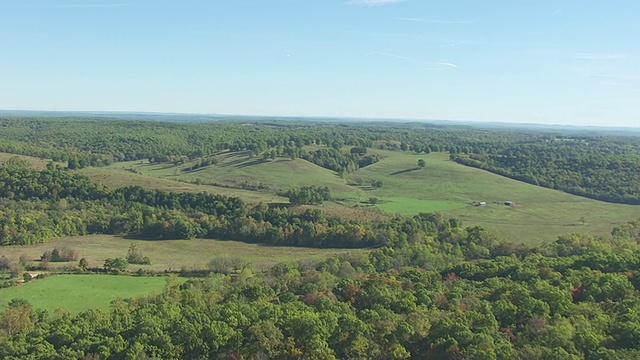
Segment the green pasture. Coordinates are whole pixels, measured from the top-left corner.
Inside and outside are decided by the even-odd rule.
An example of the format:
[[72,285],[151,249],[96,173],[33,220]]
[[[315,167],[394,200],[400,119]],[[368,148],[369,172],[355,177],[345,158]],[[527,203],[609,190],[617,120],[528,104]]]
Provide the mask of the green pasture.
[[150,174],[138,174],[125,170],[125,168],[131,168],[132,163],[142,166],[139,162],[128,162],[124,163],[118,163],[109,167],[89,167],[78,170],[79,173],[84,175],[111,188],[138,185],[147,189],[158,190],[173,192],[205,192],[228,196],[240,197],[245,201],[250,203],[269,202],[287,202],[286,198],[267,192],[262,192],[208,185],[205,183],[197,184],[191,183],[192,179],[184,178],[174,179],[161,177],[163,172],[150,172]]
[[47,277],[43,279],[35,279],[30,282],[7,288],[0,289],[0,308],[4,307],[12,298],[25,298],[37,309],[47,310],[52,312],[59,308],[65,308],[74,314],[92,308],[107,308],[112,301],[119,298],[125,299],[143,296],[161,292],[166,284],[166,277],[142,277],[107,275],[59,275]]
[[[354,219],[379,219],[382,215],[374,209],[390,214],[413,215],[422,212],[439,212],[461,219],[465,225],[480,225],[494,230],[508,240],[515,242],[538,242],[551,241],[561,234],[580,232],[606,234],[618,223],[640,218],[640,207],[602,202],[528,184],[450,161],[448,154],[438,153],[417,155],[409,152],[369,150],[381,157],[380,162],[353,172],[345,181],[334,172],[300,159],[293,160],[281,157],[274,161],[251,157],[245,152],[219,154],[220,163],[192,171],[180,171],[193,164],[150,164],[144,161],[118,163],[105,168],[81,170],[94,178],[109,184],[135,184],[172,191],[208,191],[230,196],[238,196],[249,202],[287,202],[285,198],[278,196],[276,192],[295,186],[328,186],[337,200],[319,207],[331,215]],[[267,186],[264,190],[256,191],[237,189],[242,183]],[[370,186],[372,180],[382,180],[383,186],[377,189]],[[372,196],[381,201],[374,207],[368,206]],[[417,165],[419,159],[424,159],[427,165],[421,169]],[[134,168],[143,174],[136,174],[123,168]],[[504,206],[505,201],[516,202],[514,207]],[[488,206],[473,206],[480,202],[486,202]],[[214,183],[221,184],[227,187],[205,185]]]
[[389,213],[400,213],[406,215],[414,215],[422,212],[423,213],[444,212],[450,210],[461,208],[466,206],[466,204],[439,200],[429,200],[401,197],[382,197],[377,207]]
[[227,186],[226,190],[235,192],[244,185],[267,187],[259,191],[252,191],[252,193],[269,193],[274,194],[280,191],[285,191],[292,187],[308,186],[312,185],[329,187],[334,195],[341,196],[360,191],[347,185],[346,181],[330,170],[322,168],[302,159],[292,160],[284,157],[280,157],[274,160],[265,160],[261,158],[251,158],[247,152],[228,152],[217,155],[221,162],[192,171],[186,169],[195,163],[189,162],[180,165],[166,164],[155,164],[137,161],[112,164],[108,169],[117,169],[130,168],[135,169],[145,175],[189,183],[198,183],[208,185],[215,184]]
[[[383,181],[383,187],[379,189],[367,188],[368,197],[377,197],[384,202],[377,207],[389,212],[397,212],[409,215],[421,212],[439,211],[462,220],[465,225],[480,225],[493,230],[512,242],[541,242],[554,240],[558,235],[576,232],[603,234],[610,232],[616,224],[640,218],[640,206],[616,204],[589,199],[517,181],[482,170],[469,167],[450,161],[447,154],[440,153],[417,155],[407,152],[378,151],[382,158],[380,162],[354,172],[350,177],[365,184],[374,179]],[[425,168],[417,168],[418,159],[426,160]],[[514,201],[516,206],[505,206],[504,201]],[[487,202],[487,206],[473,206],[480,202]]]

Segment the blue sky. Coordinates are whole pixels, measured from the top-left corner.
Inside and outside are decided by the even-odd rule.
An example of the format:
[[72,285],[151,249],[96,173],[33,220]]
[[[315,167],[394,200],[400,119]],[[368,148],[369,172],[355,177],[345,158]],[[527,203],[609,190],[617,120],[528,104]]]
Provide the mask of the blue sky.
[[528,1],[428,0],[179,0],[1,0],[0,13],[0,109],[138,111],[303,116],[333,116],[526,122],[563,124],[640,126],[640,1],[544,0]]

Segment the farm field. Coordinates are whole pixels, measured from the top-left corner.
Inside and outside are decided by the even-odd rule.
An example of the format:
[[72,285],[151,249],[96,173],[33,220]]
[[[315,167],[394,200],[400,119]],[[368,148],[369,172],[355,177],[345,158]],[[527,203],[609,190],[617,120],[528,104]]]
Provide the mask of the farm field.
[[[280,262],[293,262],[303,260],[319,261],[328,257],[339,254],[364,252],[367,250],[327,249],[319,249],[296,247],[279,247],[233,241],[227,241],[204,239],[147,241],[143,240],[132,240],[110,235],[89,235],[54,239],[45,243],[21,247],[15,246],[3,247],[3,255],[12,260],[16,260],[23,255],[29,260],[34,261],[38,260],[43,253],[56,247],[65,247],[75,250],[78,254],[78,259],[84,258],[88,261],[89,267],[102,267],[106,258],[126,257],[129,246],[134,243],[144,256],[149,256],[152,265],[129,265],[129,270],[135,271],[139,268],[146,270],[162,271],[166,270],[175,271],[184,269],[205,269],[210,261],[216,257],[240,258],[246,262],[251,262],[256,270],[264,270]],[[51,263],[52,266],[61,267],[67,265],[78,265],[77,261],[69,263]]]
[[[146,188],[177,192],[208,192],[229,196],[237,196],[249,203],[286,203],[287,199],[276,194],[291,187],[312,185],[329,187],[337,201],[316,206],[330,215],[360,220],[385,218],[385,214],[414,215],[421,212],[439,212],[461,219],[465,225],[479,225],[493,230],[509,241],[531,243],[550,241],[563,234],[578,232],[601,234],[609,233],[616,224],[640,217],[640,206],[616,204],[585,198],[511,179],[482,170],[451,162],[447,153],[419,154],[371,149],[370,153],[379,154],[381,161],[356,171],[346,179],[340,178],[336,173],[300,159],[277,158],[274,162],[251,159],[246,152],[220,154],[220,163],[192,171],[179,171],[192,164],[151,164],[146,161],[135,161],[118,163],[105,167],[89,167],[77,171],[112,188],[129,185],[140,185]],[[243,185],[264,185],[260,191],[235,188]],[[368,186],[372,180],[381,180],[384,187],[377,189]],[[424,159],[427,164],[423,169],[417,166],[418,159]],[[36,158],[24,157],[35,165],[40,165]],[[504,201],[516,202],[514,207],[503,206]],[[375,198],[380,202],[372,207],[369,198]],[[486,202],[489,206],[479,207],[472,204]],[[0,159],[8,158],[9,154],[0,154]]]
[[[105,169],[118,169],[129,168],[134,169],[146,175],[191,183],[198,181],[204,184],[220,184],[226,186],[238,188],[242,186],[262,186],[266,188],[262,191],[252,191],[252,193],[270,193],[274,194],[280,191],[285,191],[293,187],[307,186],[312,185],[329,187],[334,195],[338,197],[363,194],[362,190],[348,186],[346,181],[338,176],[335,172],[315,165],[305,160],[299,159],[292,160],[288,158],[282,157],[269,161],[249,157],[247,152],[229,152],[218,155],[219,163],[215,165],[211,165],[192,171],[180,171],[194,164],[189,162],[180,165],[164,164],[151,164],[145,161],[126,162],[113,164]],[[217,186],[219,188],[236,192],[236,189],[230,189]],[[247,195],[241,191],[238,196]]]
[[[139,185],[147,189],[174,192],[207,192],[227,196],[234,196],[242,198],[244,201],[253,203],[264,202],[287,202],[286,198],[271,193],[221,187],[202,184],[199,185],[188,182],[189,179],[174,179],[159,177],[159,173],[149,172],[153,175],[137,174],[123,169],[122,167],[129,167],[132,162],[120,163],[107,167],[89,167],[78,170],[79,173],[89,177],[95,181],[100,182],[111,188],[115,188],[125,186]],[[121,164],[127,164],[127,166]]]
[[29,163],[31,167],[37,170],[43,170],[46,166],[51,160],[38,158],[36,157],[0,152],[0,164],[6,163],[10,158],[16,157]]
[[[167,277],[138,277],[119,275],[113,275],[92,274],[90,275],[59,275],[47,277],[43,279],[36,279],[22,285],[0,289],[0,308],[4,307],[13,298],[23,298],[29,301],[35,309],[41,309],[53,312],[61,307],[75,314],[92,308],[107,309],[112,301],[119,298],[124,299],[149,295],[155,292],[161,292],[165,286]],[[178,277],[179,282],[185,280]]]
[[[149,164],[141,161],[115,164],[105,168],[88,168],[80,171],[96,179],[112,185],[139,184],[147,187],[173,191],[209,191],[231,196],[238,196],[249,202],[283,203],[286,199],[275,194],[276,190],[285,190],[290,187],[307,185],[328,186],[339,201],[326,203],[319,207],[330,214],[356,219],[385,217],[376,208],[388,214],[413,215],[422,212],[440,212],[460,219],[468,226],[479,225],[494,231],[506,239],[518,243],[537,243],[555,240],[559,235],[577,232],[608,234],[616,224],[636,219],[640,214],[640,207],[603,202],[529,184],[450,161],[447,153],[417,154],[407,152],[369,150],[382,158],[379,162],[352,173],[346,181],[333,172],[300,159],[279,158],[275,161],[258,161],[251,159],[244,153],[227,153],[221,156],[222,162],[195,171],[181,172],[176,171],[189,165]],[[269,189],[258,191],[190,184],[198,179],[202,184],[215,183],[237,186],[241,183],[266,185]],[[376,189],[367,185],[373,180],[383,181],[383,188]],[[373,207],[368,202],[370,198],[377,198],[380,202]],[[425,168],[417,167],[418,159],[425,159]],[[134,168],[143,174],[135,174],[122,168]],[[504,201],[514,201],[516,206],[505,206]],[[487,206],[473,206],[480,202],[487,202]]]
[[[382,161],[352,173],[352,178],[361,177],[365,182],[374,179],[383,180],[383,188],[367,191],[370,195],[384,201],[379,207],[388,211],[394,211],[408,215],[424,212],[439,211],[462,220],[465,225],[479,225],[495,231],[508,240],[515,242],[541,242],[554,240],[558,235],[576,232],[600,234],[610,233],[615,224],[636,219],[640,216],[640,206],[616,204],[581,197],[517,181],[482,170],[461,165],[449,160],[448,154],[438,153],[423,155],[382,151]],[[417,168],[418,159],[424,159],[427,165],[423,168]],[[512,207],[503,205],[505,201],[513,201],[517,205]],[[488,202],[487,206],[472,206],[480,202]]]

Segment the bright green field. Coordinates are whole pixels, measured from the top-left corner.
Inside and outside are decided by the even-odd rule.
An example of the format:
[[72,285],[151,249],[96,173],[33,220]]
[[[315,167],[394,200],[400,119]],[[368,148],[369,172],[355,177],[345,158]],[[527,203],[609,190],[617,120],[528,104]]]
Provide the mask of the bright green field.
[[36,308],[47,310],[51,312],[61,307],[66,308],[74,314],[92,308],[107,308],[112,300],[119,298],[125,299],[147,295],[162,291],[166,283],[166,277],[141,277],[106,275],[60,275],[34,280],[27,283],[12,287],[0,289],[0,307],[6,306],[7,302],[14,298],[25,298]]
[[440,212],[461,208],[466,206],[466,204],[447,201],[437,200],[428,200],[411,198],[395,197],[381,197],[382,202],[376,206],[389,213],[399,213],[407,215],[413,215],[421,212],[425,213]]

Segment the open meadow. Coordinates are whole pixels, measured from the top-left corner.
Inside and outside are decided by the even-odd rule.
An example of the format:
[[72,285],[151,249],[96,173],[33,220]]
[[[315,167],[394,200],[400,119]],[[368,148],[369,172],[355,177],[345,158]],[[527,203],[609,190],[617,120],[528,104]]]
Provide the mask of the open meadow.
[[[8,153],[0,152],[0,164],[4,164],[9,160],[13,158],[17,158],[28,163],[33,169],[40,170],[44,169],[51,160],[38,158],[36,157]],[[64,165],[59,163],[58,163],[60,165]]]
[[280,157],[274,160],[265,160],[261,158],[251,158],[247,152],[225,152],[216,156],[219,160],[218,164],[206,166],[196,170],[185,170],[196,162],[187,162],[179,165],[167,164],[154,164],[143,161],[137,161],[118,163],[111,165],[106,169],[131,169],[143,174],[183,182],[204,184],[208,185],[217,184],[216,188],[228,189],[234,191],[250,188],[262,190],[253,193],[270,193],[274,194],[280,191],[285,191],[293,187],[307,186],[312,185],[329,187],[334,195],[339,196],[359,191],[352,188],[334,172],[301,159],[292,160],[284,157]]
[[[387,211],[411,215],[420,212],[439,211],[462,220],[465,225],[479,225],[495,231],[508,240],[516,243],[553,241],[558,235],[577,232],[600,234],[609,233],[616,224],[637,219],[640,215],[640,206],[616,204],[581,197],[511,179],[482,170],[458,164],[450,160],[446,153],[434,153],[429,155],[382,151],[382,161],[352,173],[352,178],[360,177],[365,180],[378,179],[384,182],[383,188],[368,191],[370,195],[382,201],[379,207]],[[419,159],[425,159],[425,168],[416,167]],[[515,202],[515,206],[504,206],[505,201]],[[484,201],[487,206],[474,206]]]
[[[255,270],[264,270],[280,262],[294,262],[304,260],[319,261],[334,255],[350,253],[360,253],[367,250],[329,249],[320,249],[296,247],[271,246],[233,241],[228,241],[205,239],[177,240],[158,240],[150,241],[125,239],[121,237],[106,235],[89,235],[54,239],[45,243],[26,246],[7,246],[2,248],[4,255],[11,260],[16,260],[22,255],[31,261],[37,261],[45,251],[49,251],[56,247],[64,247],[75,250],[78,255],[78,259],[85,258],[88,262],[89,267],[102,267],[106,258],[126,257],[130,245],[134,244],[143,255],[149,257],[152,265],[129,265],[129,270],[135,271],[139,268],[145,270],[162,271],[166,270],[170,271],[206,269],[210,261],[216,257],[237,258],[253,264]],[[78,261],[67,263],[50,263],[55,267],[63,267],[67,265],[76,266]]]
[[[245,153],[223,153],[220,163],[192,171],[179,171],[190,165],[153,164],[143,161],[120,163],[104,168],[88,168],[80,171],[110,186],[136,184],[171,191],[209,191],[230,196],[238,196],[248,202],[282,203],[287,201],[275,193],[296,186],[328,186],[337,200],[318,207],[330,214],[357,219],[376,219],[387,214],[414,215],[420,213],[440,212],[461,219],[465,225],[479,225],[492,230],[511,242],[537,243],[555,240],[559,235],[577,232],[590,233],[603,235],[609,233],[616,224],[637,219],[640,215],[640,207],[603,202],[533,185],[453,162],[446,153],[416,154],[409,152],[369,150],[382,158],[379,162],[356,171],[345,180],[339,177],[336,173],[300,159],[279,158],[274,161],[253,160]],[[259,191],[229,188],[243,185],[262,185],[266,188]],[[369,185],[374,179],[383,182],[382,188],[374,188]],[[416,166],[420,159],[426,160],[423,168]],[[512,201],[516,206],[505,206],[504,201]],[[368,201],[374,197],[378,203],[374,206]],[[136,174],[123,168],[134,169],[142,173]],[[213,183],[230,187],[204,185]],[[484,201],[487,206],[474,206]]]
[[[107,309],[112,301],[119,298],[124,299],[143,296],[161,292],[165,286],[167,277],[163,276],[151,277],[139,277],[120,275],[112,275],[93,274],[89,275],[58,275],[47,277],[43,279],[34,279],[27,283],[7,288],[0,289],[0,310],[13,298],[23,298],[29,301],[34,308],[53,312],[60,308],[65,309],[75,314],[92,308]],[[178,277],[179,282],[185,280]]]

